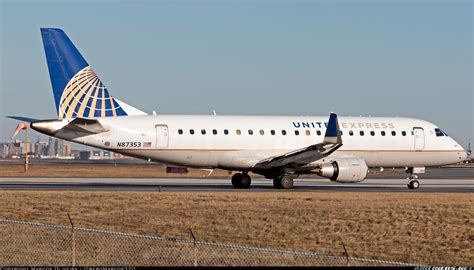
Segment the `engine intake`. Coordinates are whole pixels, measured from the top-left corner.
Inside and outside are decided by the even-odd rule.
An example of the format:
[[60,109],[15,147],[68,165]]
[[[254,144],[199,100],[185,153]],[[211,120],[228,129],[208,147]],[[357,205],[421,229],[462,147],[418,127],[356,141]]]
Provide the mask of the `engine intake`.
[[345,183],[354,183],[363,181],[366,178],[368,170],[366,163],[363,159],[355,157],[356,158],[344,158],[336,159],[330,163],[322,164],[318,173],[318,175],[328,178],[333,181]]

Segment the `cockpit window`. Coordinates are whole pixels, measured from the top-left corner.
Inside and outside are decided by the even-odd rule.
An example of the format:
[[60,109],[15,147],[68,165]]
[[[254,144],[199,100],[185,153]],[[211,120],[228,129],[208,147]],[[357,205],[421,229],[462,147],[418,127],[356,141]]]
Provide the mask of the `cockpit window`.
[[446,136],[448,136],[445,132],[438,128],[433,129],[435,130],[435,133],[437,137]]

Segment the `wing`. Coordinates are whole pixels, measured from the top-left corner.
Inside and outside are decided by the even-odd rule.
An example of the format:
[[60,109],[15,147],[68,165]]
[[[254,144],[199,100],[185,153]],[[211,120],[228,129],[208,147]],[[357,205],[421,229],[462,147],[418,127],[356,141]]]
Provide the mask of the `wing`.
[[271,157],[258,162],[254,167],[256,169],[266,170],[276,168],[287,167],[294,168],[306,165],[329,155],[342,146],[342,141],[336,113],[331,113],[323,142],[289,152],[282,155]]

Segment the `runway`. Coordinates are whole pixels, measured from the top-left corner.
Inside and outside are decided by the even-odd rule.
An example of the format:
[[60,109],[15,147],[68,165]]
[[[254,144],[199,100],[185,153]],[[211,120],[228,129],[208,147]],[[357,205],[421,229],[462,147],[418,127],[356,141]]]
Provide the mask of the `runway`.
[[402,179],[368,179],[360,183],[346,184],[334,182],[324,179],[296,179],[294,188],[291,190],[278,190],[273,188],[272,181],[264,178],[257,178],[253,179],[251,188],[247,190],[234,189],[230,183],[230,180],[225,178],[161,178],[145,179],[123,178],[0,178],[0,190],[71,190],[78,191],[82,190],[93,191],[154,191],[158,192],[175,191],[207,191],[211,192],[228,191],[251,192],[266,191],[289,192],[334,190],[335,191],[359,191],[382,192],[463,192],[465,193],[474,192],[474,180],[464,179],[420,179],[421,187],[417,190],[409,190],[406,185],[406,180]]

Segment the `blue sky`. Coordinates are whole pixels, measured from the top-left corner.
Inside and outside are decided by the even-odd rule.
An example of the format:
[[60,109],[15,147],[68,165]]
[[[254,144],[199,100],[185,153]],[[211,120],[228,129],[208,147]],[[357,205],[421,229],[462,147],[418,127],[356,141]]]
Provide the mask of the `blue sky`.
[[114,96],[147,112],[155,111],[165,114],[211,114],[214,109],[220,114],[297,115],[328,115],[331,110],[341,115],[403,116],[416,117],[436,123],[465,146],[473,139],[473,1],[350,1],[341,1],[126,1],[1,1],[1,43],[0,140],[7,141],[17,123],[2,116],[7,115],[22,115],[41,118],[54,118],[56,113],[39,28],[44,27],[59,27],[65,31]]

